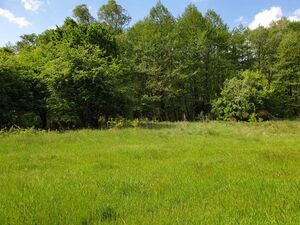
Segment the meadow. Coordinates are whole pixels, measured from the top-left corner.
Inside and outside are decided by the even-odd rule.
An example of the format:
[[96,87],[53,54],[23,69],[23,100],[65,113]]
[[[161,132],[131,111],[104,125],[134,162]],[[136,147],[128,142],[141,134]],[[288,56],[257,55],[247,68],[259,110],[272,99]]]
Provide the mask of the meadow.
[[269,225],[274,224],[291,225],[300,224],[300,121],[275,121],[260,123],[216,122],[188,123],[160,123],[147,128],[116,129],[104,130],[85,130],[61,132],[24,131],[0,134],[0,225],[82,225],[111,224],[150,225],[171,224],[244,225]]

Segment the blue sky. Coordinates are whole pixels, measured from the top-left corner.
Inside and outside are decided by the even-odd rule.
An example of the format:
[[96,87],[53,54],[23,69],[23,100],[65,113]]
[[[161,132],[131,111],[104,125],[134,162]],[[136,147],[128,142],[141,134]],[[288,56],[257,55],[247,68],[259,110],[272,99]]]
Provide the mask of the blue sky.
[[[100,5],[106,3],[106,0],[0,0],[0,47],[9,41],[13,43],[18,40],[20,35],[32,33],[39,33],[47,29],[63,24],[64,18],[72,14],[72,10],[76,5],[84,3],[88,5],[94,17]],[[268,26],[271,21],[279,19],[284,16],[294,21],[300,21],[300,0],[160,0],[171,11],[174,16],[180,15],[189,3],[193,3],[197,5],[200,11],[204,13],[208,9],[214,9],[231,28],[241,23],[253,29],[259,25]],[[145,17],[149,12],[150,8],[156,4],[157,0],[117,0],[117,2],[127,9],[133,19],[132,22],[133,23]]]

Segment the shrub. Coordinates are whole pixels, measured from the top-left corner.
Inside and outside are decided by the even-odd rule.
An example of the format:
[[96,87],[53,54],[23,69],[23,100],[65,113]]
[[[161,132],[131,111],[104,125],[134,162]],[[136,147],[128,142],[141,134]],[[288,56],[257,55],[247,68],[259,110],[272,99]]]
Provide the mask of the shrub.
[[245,71],[240,74],[240,77],[235,77],[231,79],[226,81],[224,88],[221,93],[221,97],[213,102],[213,107],[212,111],[217,119],[226,120],[230,120],[234,119],[244,121],[254,120],[253,115],[257,115],[257,111],[258,112],[264,109],[264,100],[269,93],[264,87],[265,87],[263,76],[260,73],[248,71]]

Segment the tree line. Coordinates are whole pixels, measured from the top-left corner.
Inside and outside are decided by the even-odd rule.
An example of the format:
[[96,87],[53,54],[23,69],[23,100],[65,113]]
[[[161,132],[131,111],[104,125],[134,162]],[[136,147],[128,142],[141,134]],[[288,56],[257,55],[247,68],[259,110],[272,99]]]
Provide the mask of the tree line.
[[254,30],[241,26],[231,29],[226,25],[215,11],[209,10],[203,15],[194,4],[188,5],[182,15],[176,18],[169,11],[160,1],[150,11],[148,16],[128,28],[131,18],[126,10],[114,0],[108,0],[107,4],[101,6],[95,19],[91,14],[86,5],[79,5],[73,11],[72,17],[67,17],[62,26],[47,30],[40,34],[23,35],[16,44],[0,48],[0,128],[15,126],[53,129],[82,128],[90,127],[95,128],[102,127],[108,120],[116,118],[135,119],[145,119],[163,121],[197,120],[206,117],[224,120],[243,120],[297,117],[300,112],[300,22],[291,22],[284,18],[274,23],[268,28],[260,27]]

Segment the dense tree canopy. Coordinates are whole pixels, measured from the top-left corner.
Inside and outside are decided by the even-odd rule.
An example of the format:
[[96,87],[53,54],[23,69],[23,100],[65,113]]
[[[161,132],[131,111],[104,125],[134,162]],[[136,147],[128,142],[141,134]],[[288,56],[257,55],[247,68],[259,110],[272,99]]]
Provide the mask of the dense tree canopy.
[[189,4],[182,15],[176,19],[160,1],[150,10],[149,15],[129,28],[125,29],[131,20],[128,12],[114,0],[109,0],[107,4],[99,7],[98,20],[94,19],[86,5],[78,5],[73,11],[73,17],[66,18],[64,24],[39,34],[26,34],[13,46],[8,46],[0,49],[0,128],[8,128],[12,126],[62,129],[67,128],[101,127],[109,120],[122,117],[127,119],[144,118],[163,121],[196,120],[204,116],[225,120],[250,120],[300,116],[300,23],[283,19],[274,23],[268,28],[260,27],[254,30],[241,26],[230,30],[215,11],[209,10],[203,15],[195,5]]

